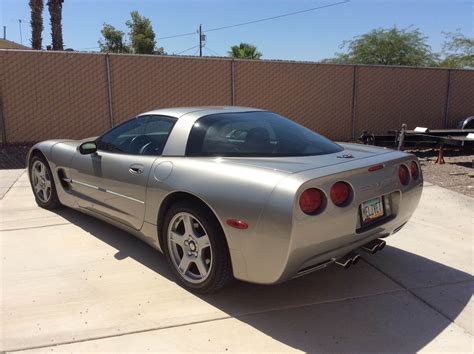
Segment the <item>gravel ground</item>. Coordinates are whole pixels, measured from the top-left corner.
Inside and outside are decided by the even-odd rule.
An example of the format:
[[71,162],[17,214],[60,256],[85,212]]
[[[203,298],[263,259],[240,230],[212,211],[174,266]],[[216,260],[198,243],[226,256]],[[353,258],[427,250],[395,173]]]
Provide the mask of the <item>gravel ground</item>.
[[444,187],[474,198],[474,154],[472,151],[468,152],[463,152],[454,150],[444,152],[445,164],[436,164],[437,152],[430,150],[422,150],[410,151],[418,156],[420,160],[424,178],[426,181],[439,186]]
[[[431,149],[425,150],[418,150],[408,151],[415,154],[419,157],[425,180],[429,182],[455,191],[474,198],[474,154],[472,151],[468,152],[464,152],[453,150],[449,150],[445,152],[445,165],[435,164],[437,152]],[[3,146],[0,150],[0,169],[14,169],[25,168],[26,156],[30,146]]]

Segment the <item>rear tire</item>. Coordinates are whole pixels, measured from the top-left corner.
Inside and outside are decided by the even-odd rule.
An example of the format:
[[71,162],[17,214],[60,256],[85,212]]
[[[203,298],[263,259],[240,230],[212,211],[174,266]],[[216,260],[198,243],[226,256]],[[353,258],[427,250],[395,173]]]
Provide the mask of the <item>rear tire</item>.
[[167,260],[180,285],[195,293],[204,294],[215,293],[228,284],[232,279],[232,269],[229,252],[224,234],[220,225],[213,213],[207,209],[197,207],[190,202],[180,202],[171,206],[165,216],[162,230],[163,234],[163,249]]
[[56,189],[52,172],[46,159],[40,155],[35,155],[30,159],[29,168],[29,176],[32,189],[37,204],[41,207],[50,210],[57,208],[62,205],[59,200]]

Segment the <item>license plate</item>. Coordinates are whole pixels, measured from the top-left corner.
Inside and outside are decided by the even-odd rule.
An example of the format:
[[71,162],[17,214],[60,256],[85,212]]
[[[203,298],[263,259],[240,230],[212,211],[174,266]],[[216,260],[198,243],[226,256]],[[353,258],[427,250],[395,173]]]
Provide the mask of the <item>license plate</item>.
[[382,197],[378,197],[366,201],[361,204],[361,217],[363,225],[370,223],[384,216],[384,212],[383,201]]

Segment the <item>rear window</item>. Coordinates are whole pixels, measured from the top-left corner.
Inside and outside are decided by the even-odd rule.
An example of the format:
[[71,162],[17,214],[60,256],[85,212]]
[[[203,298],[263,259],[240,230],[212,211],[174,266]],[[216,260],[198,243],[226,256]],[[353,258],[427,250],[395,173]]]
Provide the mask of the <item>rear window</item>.
[[343,148],[326,138],[288,119],[271,112],[245,112],[243,113],[223,113],[204,116],[196,121],[190,133],[186,150],[186,156],[213,156],[258,157],[301,156],[320,155],[338,152],[343,150]]

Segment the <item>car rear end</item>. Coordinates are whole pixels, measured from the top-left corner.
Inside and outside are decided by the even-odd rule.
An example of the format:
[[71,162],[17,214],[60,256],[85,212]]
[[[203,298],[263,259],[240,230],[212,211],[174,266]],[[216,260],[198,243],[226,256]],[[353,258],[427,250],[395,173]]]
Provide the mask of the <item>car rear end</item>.
[[264,268],[252,273],[253,281],[261,283],[275,283],[320,269],[342,258],[346,255],[373,240],[386,237],[400,230],[412,215],[418,204],[422,191],[423,179],[417,158],[413,155],[397,151],[383,151],[370,157],[359,159],[354,158],[348,149],[336,157],[344,161],[294,173],[279,184],[274,190],[265,210],[261,216],[258,227],[259,240],[248,244],[246,249],[248,268],[255,269],[256,250],[260,252],[259,262],[268,265]]

